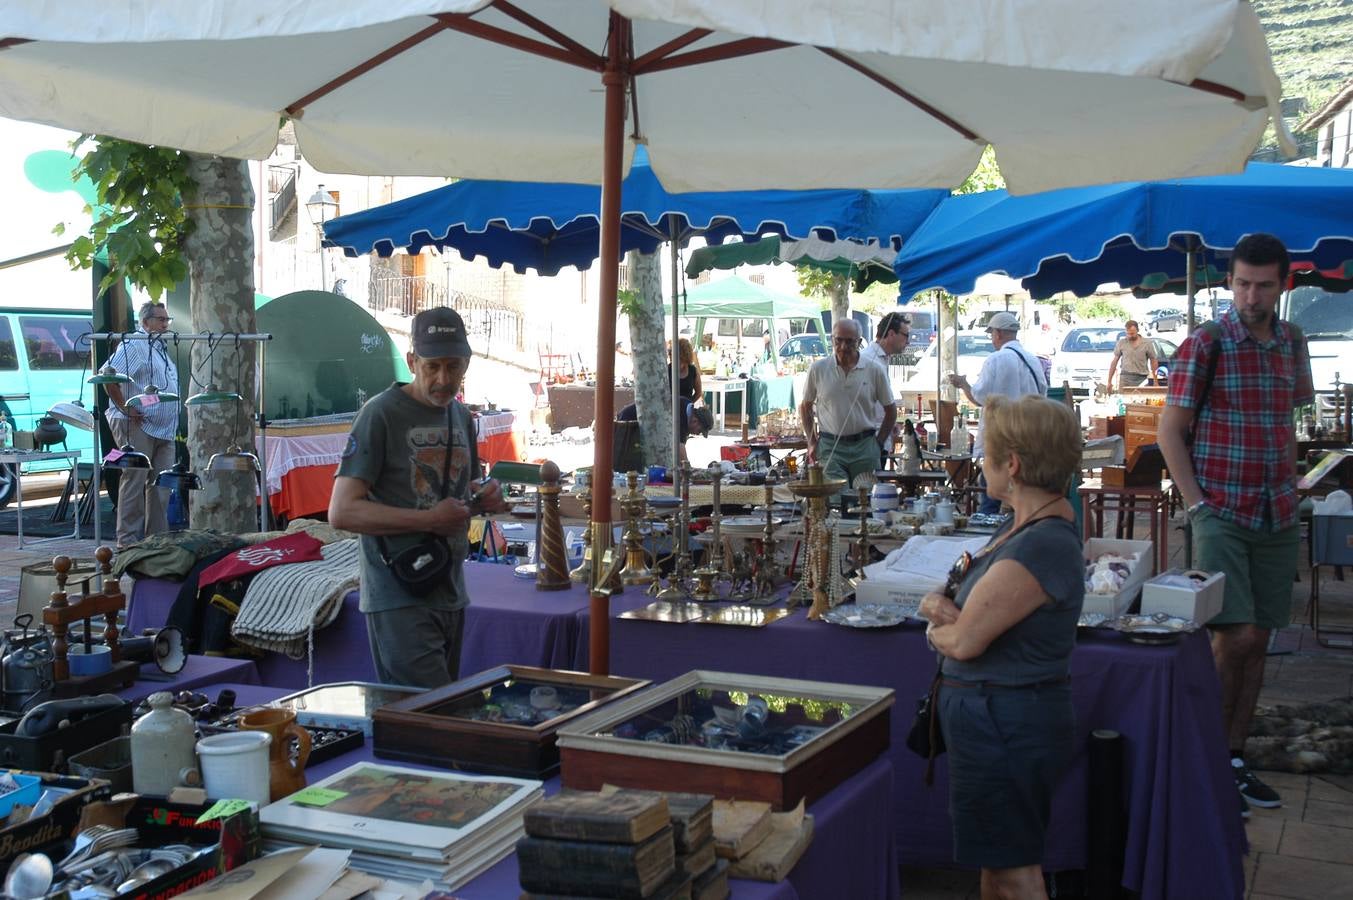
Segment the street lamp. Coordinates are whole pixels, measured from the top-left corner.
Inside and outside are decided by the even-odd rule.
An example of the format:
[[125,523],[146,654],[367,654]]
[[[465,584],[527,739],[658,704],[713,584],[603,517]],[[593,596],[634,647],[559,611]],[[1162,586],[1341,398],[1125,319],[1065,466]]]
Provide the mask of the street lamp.
[[306,202],[306,207],[312,222],[320,231],[320,238],[321,242],[319,250],[321,266],[321,289],[328,291],[324,262],[323,231],[324,223],[335,216],[338,210],[338,203],[321,183],[315,192]]

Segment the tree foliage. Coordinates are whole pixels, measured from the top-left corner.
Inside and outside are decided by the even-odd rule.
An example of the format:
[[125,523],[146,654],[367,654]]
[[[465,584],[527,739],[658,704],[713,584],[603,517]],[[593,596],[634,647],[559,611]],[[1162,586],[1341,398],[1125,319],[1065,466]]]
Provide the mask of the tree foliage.
[[992,190],[1004,189],[1006,185],[997,163],[993,145],[987,144],[976,168],[959,187],[954,190],[953,194],[969,194]]
[[1125,320],[1131,316],[1125,306],[1116,298],[1097,296],[1076,299],[1074,306],[1076,315],[1082,321],[1087,320],[1091,321],[1104,319],[1113,320]]
[[[94,220],[89,234],[76,237],[65,257],[77,268],[89,268],[100,253],[106,253],[109,272],[99,287],[101,291],[125,278],[157,300],[188,276],[188,263],[183,254],[183,241],[192,226],[183,202],[195,196],[195,185],[189,171],[189,157],[181,151],[113,138],[85,134],[72,143],[73,154],[79,155],[71,177],[87,176],[95,187],[97,203],[86,208]],[[60,235],[65,229],[60,224],[54,230]]]

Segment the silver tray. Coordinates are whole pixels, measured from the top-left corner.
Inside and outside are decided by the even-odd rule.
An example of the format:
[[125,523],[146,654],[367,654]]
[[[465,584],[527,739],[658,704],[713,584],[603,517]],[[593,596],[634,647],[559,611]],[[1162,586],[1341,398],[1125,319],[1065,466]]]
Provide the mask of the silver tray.
[[1184,635],[1196,631],[1199,626],[1196,622],[1162,613],[1145,615],[1124,615],[1113,621],[1113,628],[1125,634],[1131,641],[1144,644],[1169,644],[1180,640]]
[[1085,628],[1097,628],[1112,627],[1113,619],[1109,616],[1102,613],[1092,612],[1085,612],[1079,618],[1078,623],[1078,627]]
[[[766,522],[764,514],[759,516],[734,516],[724,517],[720,524],[721,532],[726,535],[735,536],[760,536],[764,531]],[[784,521],[782,517],[772,516],[772,527],[778,528]]]
[[851,603],[834,607],[823,614],[823,620],[832,624],[855,628],[879,628],[894,627],[917,617],[918,605],[901,603],[895,604]]

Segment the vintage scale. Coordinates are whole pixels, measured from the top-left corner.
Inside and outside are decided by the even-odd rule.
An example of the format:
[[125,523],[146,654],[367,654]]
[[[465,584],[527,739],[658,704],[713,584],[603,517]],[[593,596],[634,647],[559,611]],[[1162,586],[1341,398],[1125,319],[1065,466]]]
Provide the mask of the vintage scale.
[[807,478],[787,485],[791,493],[808,500],[808,510],[804,520],[804,538],[806,561],[801,579],[790,595],[789,607],[810,603],[808,618],[817,619],[842,599],[846,591],[846,586],[840,574],[839,545],[835,528],[828,520],[828,499],[839,494],[846,485],[845,479],[825,480],[822,465],[816,462],[806,468]]

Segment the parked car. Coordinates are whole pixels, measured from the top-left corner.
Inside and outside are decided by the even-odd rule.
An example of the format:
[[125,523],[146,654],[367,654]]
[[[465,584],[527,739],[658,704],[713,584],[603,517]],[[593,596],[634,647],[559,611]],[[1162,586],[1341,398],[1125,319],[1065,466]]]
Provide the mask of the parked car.
[[[956,369],[947,365],[943,374],[947,376],[952,371],[956,371],[971,380],[975,380],[985,360],[995,349],[988,334],[983,330],[959,331],[957,339],[958,361]],[[934,393],[936,389],[937,368],[936,355],[939,349],[939,340],[929,343],[917,361],[914,375],[902,384],[894,384],[895,389],[904,400],[915,393]]]
[[1184,311],[1173,308],[1161,308],[1149,311],[1144,319],[1143,326],[1145,331],[1157,333],[1177,331],[1185,326],[1186,318]]
[[[1092,394],[1097,386],[1104,383],[1117,341],[1126,336],[1125,330],[1112,326],[1091,326],[1071,329],[1065,336],[1052,362],[1051,386],[1060,386],[1064,381],[1070,383],[1074,393]],[[1157,376],[1163,380],[1168,378],[1169,363],[1177,350],[1177,344],[1161,338],[1145,338],[1154,344],[1158,363]]]
[[1311,363],[1313,382],[1316,391],[1328,393],[1337,390],[1336,385],[1353,381],[1353,307],[1346,294],[1332,294],[1316,286],[1303,286],[1292,290],[1288,298],[1286,318],[1301,328],[1305,334]]
[[816,359],[827,355],[827,346],[822,336],[814,333],[805,333],[790,338],[781,345],[778,351],[778,355],[783,362],[798,357],[805,358],[810,362]]

